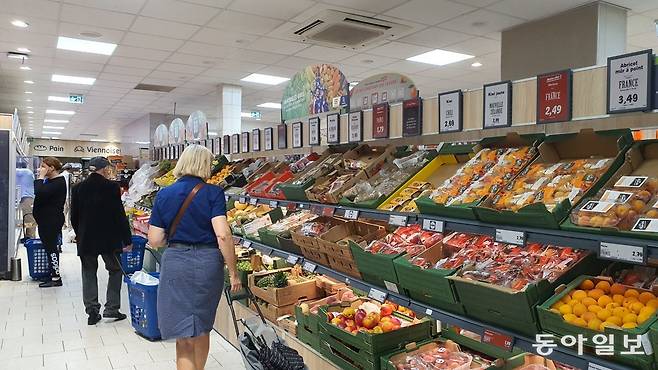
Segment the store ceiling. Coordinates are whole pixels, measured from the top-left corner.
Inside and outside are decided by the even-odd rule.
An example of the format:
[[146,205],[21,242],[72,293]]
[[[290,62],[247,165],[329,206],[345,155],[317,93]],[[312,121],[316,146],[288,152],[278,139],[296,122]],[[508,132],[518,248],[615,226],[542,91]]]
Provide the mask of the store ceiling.
[[[11,111],[18,106],[22,122],[34,121],[34,136],[42,136],[43,119],[66,119],[70,121],[60,137],[70,139],[109,139],[125,141],[144,141],[146,137],[121,137],[121,128],[137,120],[149,112],[172,113],[176,101],[178,114],[185,114],[200,108],[211,117],[216,116],[217,87],[220,82],[243,85],[243,111],[261,110],[264,124],[278,121],[279,111],[257,108],[260,103],[279,100],[285,83],[275,86],[244,83],[240,79],[253,72],[290,77],[308,64],[327,61],[338,66],[352,82],[380,72],[401,72],[412,78],[424,96],[455,88],[474,88],[500,78],[500,31],[527,21],[548,16],[590,2],[582,0],[245,0],[3,0],[0,9],[0,51],[5,52],[24,47],[30,49],[29,71],[20,70],[20,60],[1,57],[0,62],[0,111]],[[335,9],[379,18],[412,26],[407,34],[394,41],[372,46],[358,52],[300,43],[289,37],[295,27],[324,9]],[[651,0],[613,0],[610,2],[629,8],[628,29],[628,50],[658,48],[654,19],[658,18],[658,2]],[[80,33],[100,33],[94,40],[119,44],[112,56],[107,56],[60,50],[56,48],[57,36],[83,38]],[[409,57],[437,48],[475,55],[476,59],[441,67],[404,60]],[[94,86],[76,85],[51,82],[52,73],[97,78]],[[48,95],[67,96],[70,92],[86,94],[86,103],[79,105],[48,101]],[[132,90],[139,83],[175,86],[170,93]],[[46,109],[75,110],[74,116],[46,114]],[[10,22],[15,19],[23,19],[31,25],[25,29],[14,27]],[[470,67],[475,60],[484,64],[478,68]]]

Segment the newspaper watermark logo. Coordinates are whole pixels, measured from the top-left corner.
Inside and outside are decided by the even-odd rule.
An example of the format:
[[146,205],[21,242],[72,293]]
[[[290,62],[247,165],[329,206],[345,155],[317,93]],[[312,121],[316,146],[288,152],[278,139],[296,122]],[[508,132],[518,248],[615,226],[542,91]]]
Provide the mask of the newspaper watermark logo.
[[624,335],[622,342],[622,350],[615,352],[615,335],[598,334],[593,336],[590,340],[580,333],[576,336],[572,335],[566,335],[558,338],[551,334],[537,334],[535,340],[537,342],[532,345],[535,349],[536,353],[542,356],[548,356],[552,354],[558,343],[564,347],[576,347],[578,355],[583,355],[585,346],[593,348],[595,354],[599,356],[626,355],[651,355],[653,351],[650,341],[646,335]]

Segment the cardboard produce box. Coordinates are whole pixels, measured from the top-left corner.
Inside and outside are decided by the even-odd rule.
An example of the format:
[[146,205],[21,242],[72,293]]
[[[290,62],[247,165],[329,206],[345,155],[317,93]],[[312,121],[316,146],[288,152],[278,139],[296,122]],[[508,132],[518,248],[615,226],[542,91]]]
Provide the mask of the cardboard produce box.
[[[570,217],[566,218],[560,227],[565,230],[578,231],[609,235],[613,235],[658,240],[658,230],[648,229],[653,231],[642,231],[632,230],[640,219],[652,220],[653,213],[658,213],[655,185],[653,185],[658,177],[658,140],[649,140],[636,143],[626,152],[623,163],[602,187],[600,191],[594,196],[585,198],[573,209]],[[612,192],[620,192],[629,196],[626,201],[613,201],[613,203],[626,205],[635,212],[636,217],[628,217],[629,223],[621,227],[625,220],[624,216],[620,217],[618,222],[613,221],[610,225],[603,227],[586,226],[586,222],[579,221],[579,215],[602,215],[602,222],[606,223],[606,212],[598,213],[580,211],[588,201],[599,201],[601,197],[616,194]],[[624,176],[647,176],[641,185],[630,187],[615,187],[615,184]],[[634,202],[638,191],[645,191],[649,193],[650,199],[640,209],[636,209]],[[612,215],[616,218],[620,215],[618,211]],[[617,211],[613,207],[610,211]]]
[[[632,142],[632,136],[629,129],[601,131],[594,131],[590,129],[584,129],[576,134],[562,134],[547,136],[539,146],[539,156],[510,182],[493,196],[487,198],[475,210],[477,217],[483,221],[496,224],[504,224],[557,229],[562,221],[569,213],[574,203],[595,193],[612,175],[624,161],[624,155]],[[576,182],[562,183],[560,179],[571,179]],[[551,186],[554,182],[559,188]],[[587,171],[575,172],[582,169]]]
[[[305,235],[302,231],[303,224],[290,229],[290,233],[293,241],[299,246],[303,246],[310,249],[318,249],[318,243],[317,241],[324,232],[321,232],[320,235]],[[319,223],[327,225],[327,229],[325,232],[337,225],[342,224],[346,221],[345,220],[333,217],[321,216],[311,221],[312,222]]]
[[301,299],[310,299],[320,297],[321,291],[316,287],[315,277],[299,283],[290,281],[288,286],[281,288],[271,287],[265,288],[261,288],[256,285],[257,280],[267,275],[271,275],[280,272],[290,272],[292,268],[283,268],[281,269],[258,272],[249,275],[249,286],[253,294],[266,302],[280,307],[294,304]]
[[343,168],[350,169],[361,170],[365,172],[366,177],[371,178],[377,174],[385,163],[391,159],[394,147],[386,146],[371,146],[367,144],[361,144],[343,155]]
[[341,168],[333,171],[325,176],[318,178],[313,186],[305,190],[307,198],[311,201],[328,204],[335,204],[339,203],[343,193],[357,183],[366,179],[367,177],[364,171],[349,170]]
[[442,329],[440,333],[441,337],[452,340],[458,344],[467,348],[498,359],[503,359],[507,360],[515,356],[522,354],[524,351],[516,347],[512,347],[510,351],[492,344],[484,343],[482,341],[482,335],[462,329],[456,326],[450,325],[442,325]]
[[486,138],[473,147],[473,157],[433,192],[428,196],[420,197],[416,203],[421,213],[459,218],[476,219],[476,215],[473,208],[478,205],[488,196],[504,186],[531,162],[538,154],[537,147],[544,138],[544,134],[536,134],[520,135],[514,132],[510,132],[505,136]]
[[256,311],[255,305],[258,305],[264,317],[272,323],[276,324],[279,318],[286,315],[290,315],[294,314],[296,304],[285,305],[283,306],[279,306],[272,304],[260,299],[256,299],[251,302],[251,306],[252,310]]

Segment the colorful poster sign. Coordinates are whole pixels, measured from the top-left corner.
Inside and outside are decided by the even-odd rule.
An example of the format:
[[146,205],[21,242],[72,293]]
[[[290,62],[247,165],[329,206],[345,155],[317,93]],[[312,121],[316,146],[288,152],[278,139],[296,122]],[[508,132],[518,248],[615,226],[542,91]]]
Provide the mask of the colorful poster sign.
[[253,129],[252,132],[252,151],[260,151],[260,134],[261,130],[259,129]]
[[264,129],[264,147],[265,151],[269,151],[273,150],[273,129],[274,128],[270,127]]
[[512,116],[512,85],[511,81],[506,81],[483,85],[483,128],[485,129],[511,126]]
[[389,103],[381,103],[373,105],[372,112],[372,137],[376,139],[387,138],[389,137]]
[[536,121],[538,124],[568,121],[571,119],[572,104],[571,100],[572,78],[572,70],[565,70],[544,74],[537,76],[537,114]]
[[320,145],[320,118],[318,117],[313,117],[309,119],[309,145]]
[[229,135],[224,135],[223,138],[223,154],[227,155],[231,153],[230,151],[231,143],[230,144],[231,139]]
[[277,148],[280,149],[286,149],[287,147],[287,125],[284,123],[277,125],[278,143]]
[[438,98],[439,120],[439,133],[443,133],[458,132],[462,130],[463,126],[462,116],[463,112],[463,95],[461,90],[456,90],[442,93],[439,93]]
[[651,97],[653,88],[651,79],[652,75],[653,60],[652,49],[607,58],[607,78],[608,82],[607,97],[607,114],[639,111],[645,111],[651,109]]
[[208,138],[208,123],[206,115],[201,111],[193,111],[188,118],[186,126],[186,140],[190,142],[195,141],[199,141]]
[[352,143],[353,142],[359,142],[363,141],[363,111],[357,111],[349,113],[348,120],[348,142]]
[[337,67],[327,64],[318,64],[305,67],[301,72],[293,76],[283,92],[281,112],[283,121],[293,120],[311,115],[340,110],[341,108],[349,106],[349,84],[345,76]]
[[250,133],[248,132],[242,132],[241,136],[242,152],[245,153],[249,152],[250,138]]
[[156,128],[153,139],[153,146],[156,147],[162,147],[168,144],[169,140],[168,138],[169,132],[168,128],[165,124],[161,124],[156,127]]
[[240,153],[240,135],[238,134],[235,134],[231,135],[231,142],[232,154],[236,154]]
[[300,148],[303,146],[302,131],[302,122],[296,122],[292,124],[292,147],[295,148]]
[[359,82],[350,92],[350,110],[353,111],[369,109],[375,105],[381,103],[394,103],[415,98],[419,96],[418,91],[413,81],[409,78],[403,75],[396,73],[384,73],[369,77]]
[[327,115],[327,142],[330,144],[336,144],[340,143],[340,116],[337,112],[336,114],[331,114]]
[[168,140],[169,144],[183,144],[185,141],[185,124],[182,119],[176,118],[170,123],[169,130],[169,138]]
[[403,101],[403,116],[402,120],[403,128],[403,137],[416,136],[422,135],[422,99],[419,97]]

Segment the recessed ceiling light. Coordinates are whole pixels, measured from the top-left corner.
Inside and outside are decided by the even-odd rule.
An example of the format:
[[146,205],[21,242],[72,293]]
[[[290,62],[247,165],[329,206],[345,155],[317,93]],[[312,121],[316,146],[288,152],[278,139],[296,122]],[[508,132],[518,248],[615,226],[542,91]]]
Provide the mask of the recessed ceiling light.
[[16,20],[12,20],[11,23],[13,26],[21,28],[26,28],[30,25],[28,23],[22,20],[14,19]]
[[66,128],[62,126],[51,126],[45,125],[43,126],[42,127],[42,128],[47,129],[55,129],[60,130]]
[[53,135],[61,135],[61,132],[51,131],[42,131],[42,134]]
[[30,91],[25,91],[25,94],[32,94],[32,92]]
[[76,113],[73,111],[67,110],[63,110],[47,109],[46,112],[48,114],[56,114],[69,115],[73,115]]
[[283,82],[290,80],[289,78],[275,76],[255,73],[253,73],[241,79],[241,81],[257,83],[271,85],[277,85]]
[[213,136],[217,136],[219,134],[216,132],[208,132],[209,135]]
[[134,143],[141,145],[146,145],[151,143],[148,141],[137,141]]
[[30,106],[27,106],[26,109],[31,109],[34,107]]
[[31,111],[26,112],[29,114],[33,114],[35,112]]
[[44,119],[43,123],[69,123],[69,120],[51,119]]
[[117,46],[117,44],[94,41],[64,37],[60,36],[58,39],[57,48],[59,49],[90,53],[106,55],[112,55],[112,54]]
[[26,102],[32,102],[32,100],[30,99],[26,99]]
[[271,102],[267,102],[257,105],[257,106],[262,108],[281,109],[281,104],[279,103]]
[[106,142],[106,140],[100,139],[89,139],[89,141],[96,142]]
[[53,74],[51,80],[54,82],[59,82],[77,84],[89,85],[93,85],[96,79],[95,78],[83,77],[72,76]]
[[19,52],[25,53],[29,53],[32,51],[29,49],[24,47],[20,47],[16,49]]
[[75,103],[71,101],[70,101],[69,97],[53,96],[48,96],[48,101],[61,102],[71,103],[76,104],[81,104],[79,103]]
[[25,80],[24,83],[29,84],[34,84],[34,81],[30,80]]
[[241,112],[241,118],[250,118],[251,116],[252,115],[248,112]]
[[475,56],[471,55],[465,54],[438,49],[436,49],[431,51],[411,57],[407,58],[406,60],[423,63],[442,66],[453,63],[472,58]]
[[20,69],[23,70],[31,70],[31,67],[27,66],[21,66]]
[[471,66],[477,68],[482,66],[483,64],[480,62],[475,62],[471,64]]

